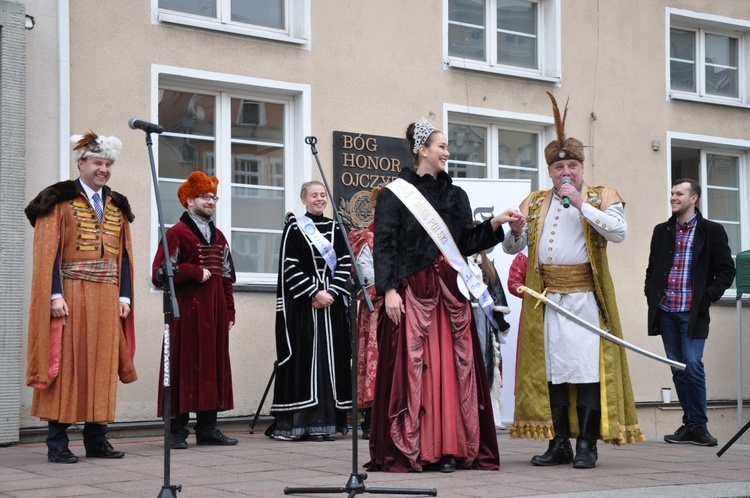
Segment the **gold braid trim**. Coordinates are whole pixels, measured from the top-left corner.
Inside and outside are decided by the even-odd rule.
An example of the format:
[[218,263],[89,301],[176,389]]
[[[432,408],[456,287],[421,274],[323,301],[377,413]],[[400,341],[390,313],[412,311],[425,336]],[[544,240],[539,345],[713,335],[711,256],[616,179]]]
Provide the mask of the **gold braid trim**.
[[545,439],[550,440],[554,438],[554,430],[551,421],[546,422],[538,421],[514,421],[509,432],[510,436],[514,439],[522,438],[527,439]]

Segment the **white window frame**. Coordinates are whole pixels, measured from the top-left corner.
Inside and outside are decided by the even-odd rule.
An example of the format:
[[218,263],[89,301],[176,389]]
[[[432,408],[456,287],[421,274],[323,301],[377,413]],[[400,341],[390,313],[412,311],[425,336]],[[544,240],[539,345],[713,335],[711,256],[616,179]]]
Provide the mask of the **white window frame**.
[[[284,184],[284,213],[299,211],[300,205],[298,193],[303,182],[312,176],[312,160],[303,138],[311,133],[311,85],[271,80],[186,68],[153,64],[151,68],[151,112],[152,122],[158,121],[159,90],[161,86],[189,91],[204,92],[215,95],[221,92],[223,96],[217,99],[217,106],[223,106],[230,113],[231,99],[247,95],[260,94],[268,97],[269,102],[276,99],[285,103],[285,117],[284,164],[286,164]],[[226,208],[231,201],[233,182],[220,180],[217,196],[228,201],[218,203],[215,214],[215,222],[231,243],[231,210]],[[267,290],[276,289],[277,275],[275,271],[271,273],[238,273],[235,287],[260,288]],[[222,137],[216,150],[215,164],[232,164],[230,130],[225,130],[222,123],[217,120],[215,137]],[[152,184],[152,196],[150,253],[152,261],[160,241],[158,227],[158,213],[155,206],[155,196]],[[154,140],[154,157],[158,158],[158,140]],[[283,219],[278,219],[278,234],[283,231]],[[222,180],[222,173],[217,170],[217,174]]]
[[295,44],[307,49],[311,48],[311,0],[283,0],[285,7],[285,29],[279,29],[239,22],[231,20],[231,0],[216,0],[217,12],[215,17],[200,16],[193,14],[160,8],[158,0],[151,0],[152,24],[176,24],[217,31]]
[[561,53],[562,38],[561,21],[561,9],[560,0],[529,0],[538,4],[538,16],[539,16],[537,52],[539,69],[527,69],[514,66],[498,64],[496,60],[496,42],[494,38],[497,31],[497,0],[486,0],[485,9],[485,18],[488,22],[485,26],[487,61],[477,61],[449,55],[449,0],[443,0],[443,57],[445,69],[461,69],[491,73],[559,84],[562,82]]
[[[740,194],[739,198],[740,228],[740,252],[750,249],[750,216],[746,216],[750,211],[750,159],[750,140],[742,140],[711,136],[667,131],[667,138],[668,146],[666,164],[666,173],[667,183],[670,187],[674,179],[671,174],[672,162],[672,147],[678,147],[700,149],[701,159],[700,172],[701,178],[696,180],[700,181],[701,187],[705,190],[706,167],[705,154],[717,154],[737,157],[739,161],[739,182]],[[707,198],[702,195],[699,207],[709,220],[712,214],[706,210]],[[667,218],[672,216],[671,208],[668,195],[665,195],[665,213]],[[728,289],[723,296],[724,300],[736,298],[736,289]]]
[[488,128],[487,141],[488,148],[486,157],[487,167],[487,179],[498,179],[498,171],[499,153],[497,139],[497,133],[499,129],[538,134],[537,153],[540,161],[537,180],[538,188],[542,189],[551,188],[551,180],[545,167],[544,148],[554,134],[554,119],[550,116],[520,113],[454,104],[445,104],[443,110],[443,120],[447,131],[449,123],[457,123]]
[[[666,8],[665,40],[666,100],[684,100],[719,105],[750,108],[750,20],[738,19],[695,12],[681,9]],[[738,98],[705,94],[705,67],[704,46],[706,33],[738,38]],[[670,47],[671,29],[680,29],[698,32],[698,37],[696,47],[696,92],[690,92],[671,89]]]

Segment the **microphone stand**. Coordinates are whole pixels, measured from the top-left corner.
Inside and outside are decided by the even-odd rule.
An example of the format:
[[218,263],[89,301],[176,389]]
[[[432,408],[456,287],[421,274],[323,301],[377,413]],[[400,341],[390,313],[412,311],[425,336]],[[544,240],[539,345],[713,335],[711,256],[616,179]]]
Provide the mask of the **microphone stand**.
[[164,483],[157,498],[176,497],[176,493],[182,490],[181,484],[170,485],[170,461],[171,411],[170,364],[170,326],[172,316],[177,321],[180,317],[178,304],[175,296],[174,279],[174,273],[169,256],[169,251],[164,226],[162,206],[152,146],[151,134],[146,132],[146,142],[148,150],[157,210],[160,236],[165,259],[164,263],[163,272],[159,272],[164,289],[163,296],[164,329],[163,334],[163,362],[164,368],[163,377],[164,441]]
[[[361,291],[368,309],[372,313],[374,308],[361,278],[356,271],[355,257],[348,239],[348,234],[341,215],[335,202],[331,202],[335,219],[343,235],[347,250],[355,269],[354,278],[347,281],[347,286],[350,292],[349,321],[350,340],[354,367],[351,370],[352,400],[352,471],[346,485],[342,487],[284,487],[284,495],[300,493],[347,493],[350,498],[362,493],[420,495],[437,496],[437,489],[366,488],[364,481],[367,477],[366,473],[358,471],[358,436],[357,377],[358,345],[357,322],[357,290]],[[329,199],[334,199],[325,175],[316,148],[317,138],[313,136],[305,137],[305,143],[309,145],[314,156]]]

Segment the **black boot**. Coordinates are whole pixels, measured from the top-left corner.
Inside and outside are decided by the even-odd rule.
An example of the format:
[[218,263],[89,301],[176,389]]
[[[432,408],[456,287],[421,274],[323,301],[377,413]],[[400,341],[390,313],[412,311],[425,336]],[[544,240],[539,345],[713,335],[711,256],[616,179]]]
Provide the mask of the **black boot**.
[[588,407],[578,406],[577,410],[579,422],[580,433],[577,439],[576,446],[576,454],[573,460],[573,467],[579,469],[595,468],[598,455],[596,444],[599,437],[599,430],[601,411]]
[[568,404],[551,407],[553,424],[555,436],[549,443],[548,450],[542,455],[536,455],[531,460],[532,464],[538,466],[551,466],[563,464],[569,464],[573,459],[573,451],[569,440],[570,432],[568,417]]

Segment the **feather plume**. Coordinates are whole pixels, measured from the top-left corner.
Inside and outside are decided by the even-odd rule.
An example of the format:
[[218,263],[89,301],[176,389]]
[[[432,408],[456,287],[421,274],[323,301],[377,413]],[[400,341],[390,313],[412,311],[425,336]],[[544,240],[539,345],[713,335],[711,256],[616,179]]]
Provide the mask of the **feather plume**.
[[567,115],[568,107],[568,103],[569,99],[566,100],[566,104],[562,119],[561,120],[559,108],[557,102],[555,98],[551,92],[547,91],[547,93],[552,103],[553,109],[553,113],[557,138],[560,147],[563,147],[565,140],[565,123]]
[[74,151],[79,150],[85,147],[89,149],[92,152],[99,152],[100,150],[99,146],[100,140],[98,136],[91,130],[82,135],[78,141],[73,149]]

